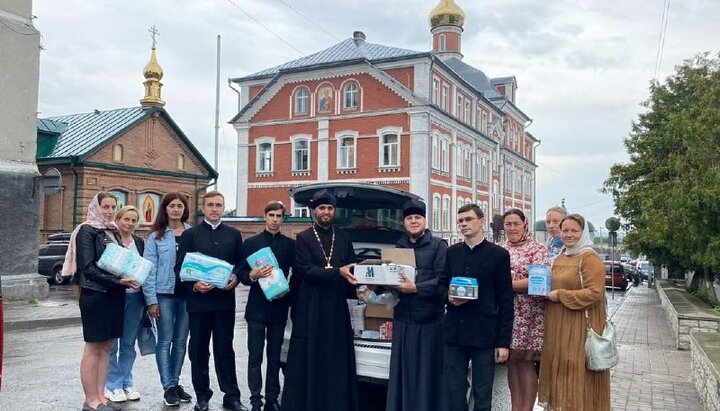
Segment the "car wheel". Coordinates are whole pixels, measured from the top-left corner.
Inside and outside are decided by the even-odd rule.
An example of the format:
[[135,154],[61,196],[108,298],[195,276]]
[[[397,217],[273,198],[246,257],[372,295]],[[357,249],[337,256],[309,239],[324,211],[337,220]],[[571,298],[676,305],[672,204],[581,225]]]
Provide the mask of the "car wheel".
[[66,280],[62,275],[62,266],[58,266],[53,269],[52,280],[53,284],[64,284]]
[[626,281],[622,283],[621,286],[620,290],[622,291],[626,291],[627,289],[628,284]]

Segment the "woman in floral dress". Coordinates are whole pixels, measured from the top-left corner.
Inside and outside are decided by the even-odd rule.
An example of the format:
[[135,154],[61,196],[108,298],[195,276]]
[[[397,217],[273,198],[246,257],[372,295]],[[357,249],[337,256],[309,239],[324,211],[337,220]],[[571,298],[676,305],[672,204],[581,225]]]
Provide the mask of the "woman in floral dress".
[[537,393],[538,379],[535,362],[539,361],[543,343],[545,297],[528,295],[528,265],[549,265],[548,250],[545,245],[528,237],[528,224],[524,213],[518,209],[510,209],[502,216],[507,241],[501,245],[510,252],[513,290],[515,294],[514,301],[514,319],[508,367],[508,382],[511,394],[512,411],[532,411]]

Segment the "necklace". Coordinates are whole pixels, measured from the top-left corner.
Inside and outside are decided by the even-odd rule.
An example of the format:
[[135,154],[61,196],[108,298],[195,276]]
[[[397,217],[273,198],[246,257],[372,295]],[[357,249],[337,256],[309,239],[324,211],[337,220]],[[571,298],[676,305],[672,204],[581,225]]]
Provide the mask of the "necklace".
[[325,269],[332,269],[331,261],[334,249],[335,235],[334,225],[333,227],[331,245],[329,254],[326,254],[323,246],[317,231],[314,223],[312,227],[316,238],[321,248],[323,255],[326,260],[326,264]]

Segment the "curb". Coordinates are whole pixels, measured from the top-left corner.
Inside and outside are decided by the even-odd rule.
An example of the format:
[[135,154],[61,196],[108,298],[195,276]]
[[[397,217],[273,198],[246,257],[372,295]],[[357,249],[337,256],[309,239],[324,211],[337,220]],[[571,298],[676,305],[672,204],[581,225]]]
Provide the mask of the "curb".
[[33,330],[33,329],[46,328],[61,327],[79,325],[81,324],[81,319],[78,315],[73,317],[64,317],[43,319],[23,320],[6,320],[4,323],[4,328],[6,332],[14,331]]

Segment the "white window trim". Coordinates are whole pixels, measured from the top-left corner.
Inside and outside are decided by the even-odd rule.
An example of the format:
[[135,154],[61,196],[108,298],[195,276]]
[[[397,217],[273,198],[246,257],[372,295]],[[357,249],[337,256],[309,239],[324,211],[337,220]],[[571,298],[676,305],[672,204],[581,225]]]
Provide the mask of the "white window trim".
[[[340,86],[342,102],[341,103],[342,110],[346,110],[350,111],[359,110],[361,111],[362,101],[362,88],[359,81],[353,78],[345,80]],[[346,88],[350,83],[355,84],[357,89],[356,102],[356,106],[349,107],[345,105],[346,99]]]
[[449,112],[450,98],[450,85],[446,84],[443,84],[442,87],[441,103],[441,107],[444,111]]
[[298,205],[295,201],[295,200],[291,198],[291,206],[290,213],[291,211],[291,216],[296,217],[303,217],[295,213],[296,209],[299,210],[304,210],[308,213],[307,217],[312,217],[312,215],[308,207],[306,206]]
[[432,208],[433,206],[432,215],[433,219],[432,224],[432,230],[438,232],[436,231],[441,231],[441,218],[442,212],[441,214],[442,201],[441,197],[439,193],[433,193],[433,199]]
[[[275,137],[262,137],[255,140],[256,154],[256,173],[260,174],[273,173],[275,164],[274,155]],[[270,170],[261,170],[259,166],[261,162],[260,159],[260,146],[266,143],[270,143]]]
[[436,106],[440,104],[441,82],[440,78],[433,76],[432,89],[432,98],[433,102]]
[[[312,135],[306,134],[298,134],[290,137],[291,145],[291,168],[291,172],[310,172],[312,169],[311,165],[312,163]],[[308,161],[308,168],[302,170],[298,169],[296,162],[295,149],[296,151],[296,143],[300,141],[307,141]]]
[[[377,130],[378,140],[378,168],[397,168],[401,167],[402,158],[401,154],[402,144],[402,127],[385,127]],[[389,164],[387,165],[383,164],[383,142],[384,136],[390,134],[396,134],[398,138],[397,147],[397,159],[396,164]]]
[[[310,90],[308,86],[301,85],[294,88],[291,95],[291,112],[293,116],[306,116],[311,114],[312,101],[311,97],[313,93]],[[300,90],[304,90],[308,93],[307,97],[306,108],[306,112],[296,112],[296,100],[297,94]]]
[[[357,168],[357,164],[358,142],[359,132],[354,130],[346,130],[335,133],[336,145],[336,170],[352,170]],[[354,155],[354,167],[342,167],[341,162],[341,144],[342,140],[349,137],[354,139],[354,148],[355,146]]]
[[[441,159],[440,157],[441,165],[441,170],[444,172],[449,172],[450,168],[450,142],[449,138],[445,137],[441,137],[441,144],[440,151]],[[443,152],[443,147],[445,149]]]
[[[442,231],[450,231],[452,216],[452,203],[449,195],[443,195],[441,203],[442,207],[441,208]],[[447,200],[447,208],[445,205]]]
[[431,167],[436,170],[440,170],[442,162],[441,155],[441,144],[442,138],[438,132],[432,133],[431,148],[432,152],[431,153]]

